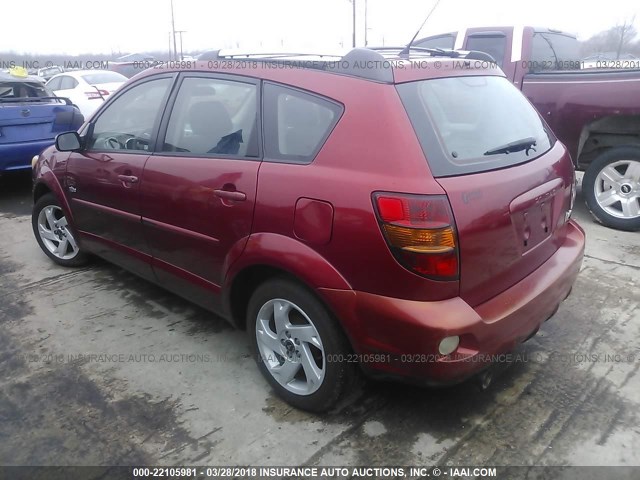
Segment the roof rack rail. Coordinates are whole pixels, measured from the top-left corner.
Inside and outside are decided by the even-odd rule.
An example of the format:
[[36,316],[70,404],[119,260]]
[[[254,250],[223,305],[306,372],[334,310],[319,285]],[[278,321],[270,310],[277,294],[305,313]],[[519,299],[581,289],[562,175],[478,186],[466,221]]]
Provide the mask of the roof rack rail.
[[[217,50],[203,53],[198,60],[217,60],[221,59],[246,60],[276,63],[282,63],[303,68],[317,69],[379,82],[388,83],[394,83],[393,62],[397,60],[411,60],[411,52],[437,57],[459,58],[466,60],[479,60],[493,63],[497,63],[491,55],[478,51],[464,51],[435,48],[411,47],[409,54],[401,53],[408,47],[402,46],[384,46],[381,47],[354,48],[344,55],[334,53],[290,52],[259,52],[224,50]],[[394,54],[395,58],[383,55],[387,52]]]
[[[378,52],[369,48],[354,48],[341,58],[340,61],[327,64],[325,70],[384,83],[394,83],[394,78],[392,64],[383,56]],[[376,68],[367,67],[370,65]],[[365,64],[367,68],[363,67]]]
[[267,58],[297,57],[325,57],[340,58],[344,55],[344,51],[338,52],[329,52],[325,51],[321,52],[315,52],[307,51],[303,52],[287,51],[247,51],[228,49],[222,49],[217,51],[220,58],[238,59],[247,58],[254,59]]
[[[460,50],[435,48],[417,47],[412,46],[409,51],[414,51],[427,53],[433,56],[437,56],[455,58],[462,58],[470,60],[478,60],[487,61],[493,63],[497,63],[495,59],[489,54],[485,52],[473,50],[468,51]],[[369,47],[372,49],[378,51],[394,51],[406,49],[406,47],[388,47]],[[409,58],[409,55],[400,55],[405,58]]]
[[[436,48],[419,47],[415,46],[411,46],[410,51],[420,52],[429,54],[432,56],[439,56],[455,58],[462,56],[462,52],[457,50]],[[400,55],[404,58],[408,58],[410,54],[402,54],[402,52],[408,48],[405,46],[385,46],[381,47],[367,47],[376,51],[398,51]]]

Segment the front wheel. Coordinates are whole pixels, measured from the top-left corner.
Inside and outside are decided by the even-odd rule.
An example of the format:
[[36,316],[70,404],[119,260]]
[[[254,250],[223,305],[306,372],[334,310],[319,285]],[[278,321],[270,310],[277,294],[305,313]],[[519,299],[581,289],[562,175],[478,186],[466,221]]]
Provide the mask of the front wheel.
[[319,412],[328,410],[337,403],[355,378],[355,365],[348,362],[349,345],[342,331],[321,302],[304,287],[285,279],[273,279],[258,287],[249,301],[247,324],[259,369],[278,395],[293,406],[305,410]]
[[32,215],[32,226],[37,242],[46,255],[59,265],[70,267],[75,267],[83,265],[87,262],[88,258],[86,254],[80,250],[76,237],[70,227],[66,215],[56,197],[49,193],[38,199],[33,208]]
[[632,231],[640,229],[640,147],[618,147],[609,150],[595,158],[588,168],[584,176],[582,188],[587,206],[595,218],[603,225],[617,229]]

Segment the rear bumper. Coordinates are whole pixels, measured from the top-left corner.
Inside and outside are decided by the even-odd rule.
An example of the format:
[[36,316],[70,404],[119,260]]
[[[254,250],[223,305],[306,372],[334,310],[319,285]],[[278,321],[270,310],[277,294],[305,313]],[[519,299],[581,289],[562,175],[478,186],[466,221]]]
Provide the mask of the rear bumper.
[[[354,356],[369,374],[380,377],[401,377],[428,384],[447,384],[459,382],[486,368],[499,356],[512,350],[536,331],[544,321],[554,314],[558,306],[569,294],[579,272],[583,258],[585,238],[583,230],[572,221],[567,225],[568,233],[564,245],[537,270],[504,292],[484,303],[473,308],[459,297],[437,302],[422,302],[392,298],[360,292],[321,289],[320,292],[341,320],[356,352]],[[453,335],[460,336],[460,346],[451,356],[443,356],[438,353],[438,346],[442,338]]]
[[53,144],[55,140],[53,139],[15,143],[7,144],[0,144],[0,172],[5,171],[27,169],[31,169],[31,161],[34,155],[38,155],[45,149]]

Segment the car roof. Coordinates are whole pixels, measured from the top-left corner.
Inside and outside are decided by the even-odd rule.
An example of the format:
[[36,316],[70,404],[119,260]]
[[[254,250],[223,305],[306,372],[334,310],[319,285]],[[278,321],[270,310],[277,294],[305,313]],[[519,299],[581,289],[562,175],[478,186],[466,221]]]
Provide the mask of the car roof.
[[[252,77],[268,78],[268,69],[275,70],[271,64],[277,64],[283,69],[301,69],[348,76],[381,83],[399,83],[426,78],[485,74],[490,75],[504,75],[491,57],[483,52],[434,49],[413,47],[407,52],[405,46],[397,47],[375,47],[350,49],[344,56],[340,51],[326,52],[247,51],[226,49],[207,52],[208,61],[196,61],[195,69],[202,70],[231,72]],[[161,68],[148,69],[138,75],[142,77],[161,72],[180,71],[179,66],[172,68],[171,63]]]

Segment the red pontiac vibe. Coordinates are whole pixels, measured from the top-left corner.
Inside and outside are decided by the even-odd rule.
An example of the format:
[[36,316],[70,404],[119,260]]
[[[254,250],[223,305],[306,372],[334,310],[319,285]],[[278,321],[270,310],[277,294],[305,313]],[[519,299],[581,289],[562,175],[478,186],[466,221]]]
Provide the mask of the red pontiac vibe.
[[575,196],[574,168],[568,154],[532,106],[498,68],[475,68],[489,57],[479,52],[412,51],[355,49],[343,57],[262,55],[237,57],[220,51],[215,61],[182,64],[182,69],[151,69],[134,77],[97,111],[79,131],[60,135],[35,163],[33,230],[42,250],[59,265],[79,266],[94,253],[218,314],[249,333],[259,369],[278,395],[299,408],[320,412],[329,408],[348,390],[359,368],[374,378],[402,378],[426,384],[450,384],[486,370],[490,356],[507,352],[534,334],[569,294],[581,266],[585,236],[570,217]]

